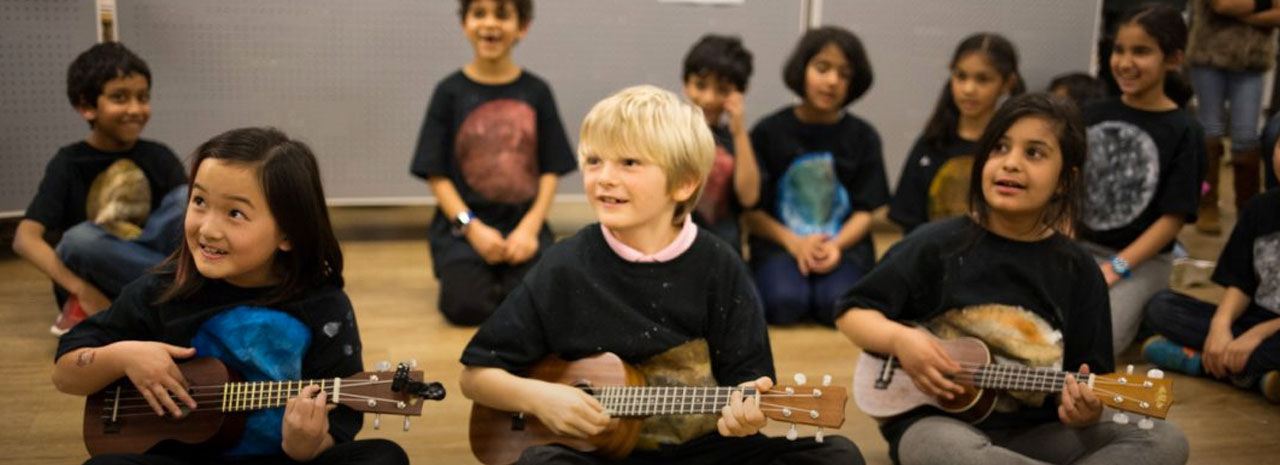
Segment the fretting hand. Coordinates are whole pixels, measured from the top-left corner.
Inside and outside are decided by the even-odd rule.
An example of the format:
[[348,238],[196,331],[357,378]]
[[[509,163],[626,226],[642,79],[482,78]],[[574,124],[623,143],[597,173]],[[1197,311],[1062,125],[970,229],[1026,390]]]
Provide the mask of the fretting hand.
[[[767,423],[767,418],[763,415],[755,395],[745,399],[742,390],[736,390],[731,393],[729,404],[722,408],[721,416],[717,421],[717,429],[722,436],[731,437],[742,437],[757,434]],[[772,380],[767,377],[761,377],[754,381],[742,383],[740,387],[753,387],[762,394],[774,386]]]

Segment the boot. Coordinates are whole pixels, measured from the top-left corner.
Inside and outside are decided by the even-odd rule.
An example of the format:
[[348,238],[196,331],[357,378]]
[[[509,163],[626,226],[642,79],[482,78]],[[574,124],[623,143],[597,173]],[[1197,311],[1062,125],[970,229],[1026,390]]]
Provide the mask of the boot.
[[1197,218],[1195,225],[1196,229],[1203,233],[1214,235],[1221,234],[1220,214],[1218,203],[1218,191],[1221,165],[1224,152],[1224,147],[1221,139],[1211,138],[1206,141],[1206,147],[1208,154],[1208,162],[1205,181],[1207,185],[1207,191],[1203,192],[1200,201]]
[[1238,214],[1243,211],[1243,207],[1255,196],[1259,193],[1260,185],[1260,177],[1261,153],[1260,149],[1253,149],[1233,154],[1232,161],[1231,159],[1234,174],[1235,202]]

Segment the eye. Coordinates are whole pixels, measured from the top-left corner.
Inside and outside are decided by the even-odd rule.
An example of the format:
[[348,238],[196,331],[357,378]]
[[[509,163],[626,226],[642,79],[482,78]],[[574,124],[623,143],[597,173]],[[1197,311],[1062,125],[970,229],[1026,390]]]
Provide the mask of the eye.
[[204,197],[198,196],[192,196],[190,203],[198,207],[203,207],[205,203]]
[[815,70],[822,73],[829,71],[831,67],[828,63],[824,62],[818,62],[814,64]]
[[634,167],[642,165],[641,160],[634,158],[625,158],[621,160],[621,161],[624,166],[630,167]]
[[126,103],[128,99],[127,95],[120,93],[111,94],[108,98],[112,102],[120,104]]
[[717,87],[717,92],[722,95],[727,95],[731,93],[731,88],[727,85],[721,85]]
[[992,152],[994,154],[1004,154],[1009,152],[1010,148],[1008,142],[1000,141],[993,147]]
[[235,209],[231,209],[228,214],[231,218],[240,219],[247,219],[247,217],[241,210]]
[[594,155],[590,155],[583,158],[583,164],[587,166],[594,166],[600,164],[601,158]]
[[148,92],[143,92],[138,95],[137,100],[141,103],[148,103],[150,98],[150,96]]

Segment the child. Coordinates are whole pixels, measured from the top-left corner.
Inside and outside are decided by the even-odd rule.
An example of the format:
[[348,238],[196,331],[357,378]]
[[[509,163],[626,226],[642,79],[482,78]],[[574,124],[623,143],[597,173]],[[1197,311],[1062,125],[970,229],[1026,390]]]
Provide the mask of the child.
[[1244,209],[1222,252],[1212,280],[1227,288],[1222,301],[1216,306],[1191,297],[1165,290],[1155,296],[1146,306],[1145,313],[1148,324],[1159,334],[1143,344],[1143,354],[1147,360],[1163,367],[1198,375],[1206,372],[1217,378],[1229,377],[1241,387],[1251,388],[1256,381],[1266,400],[1280,404],[1280,268],[1277,261],[1280,251],[1280,191],[1273,190],[1259,196]]
[[473,47],[474,60],[436,85],[421,131],[410,172],[428,181],[439,206],[428,233],[435,276],[439,279],[439,306],[444,318],[455,325],[477,325],[487,318],[553,238],[544,221],[556,190],[558,177],[575,169],[574,160],[550,88],[543,80],[512,62],[511,49],[526,35],[532,16],[532,0],[459,0],[463,32]]
[[869,231],[871,211],[887,202],[888,192],[879,136],[871,125],[843,109],[868,91],[873,79],[872,69],[859,39],[852,33],[839,27],[829,26],[810,30],[801,38],[784,68],[785,84],[802,100],[798,105],[785,107],[760,121],[751,132],[752,145],[759,160],[762,183],[760,209],[746,214],[751,235],[751,260],[768,321],[773,324],[792,324],[809,317],[830,326],[834,300],[875,262]]
[[[1264,74],[1275,65],[1276,39],[1273,26],[1280,25],[1280,18],[1274,14],[1251,12],[1240,14],[1222,14],[1225,7],[1220,0],[1192,0],[1187,60],[1190,67],[1190,76],[1197,94],[1197,116],[1204,129],[1209,157],[1206,181],[1209,187],[1201,201],[1196,228],[1206,233],[1217,234],[1221,232],[1218,205],[1218,172],[1224,152],[1223,135],[1229,135],[1236,212],[1240,212],[1250,199],[1259,192],[1260,168],[1264,150],[1259,141],[1258,129],[1263,93]],[[1229,128],[1222,116],[1229,107]]]
[[[127,286],[108,312],[93,316],[61,338],[53,378],[56,388],[69,394],[88,395],[125,376],[139,389],[157,415],[180,415],[183,408],[197,408],[173,360],[215,355],[251,381],[346,377],[362,370],[360,338],[350,303],[342,288],[342,255],[330,226],[316,160],[307,146],[274,129],[247,128],[228,131],[199,146],[194,156],[182,244],[158,274],[149,274]],[[220,463],[232,457],[250,463],[279,463],[286,458],[299,462],[352,463],[355,456],[369,459],[358,463],[409,463],[399,446],[384,440],[351,441],[362,426],[361,414],[343,406],[325,412],[325,395],[307,387],[284,408],[252,413],[245,434],[234,448],[221,455],[181,444],[156,447],[145,456],[98,456],[88,463]]]
[[[879,264],[841,299],[837,327],[856,345],[868,351],[894,355],[920,391],[947,399],[963,390],[953,381],[961,369],[926,332],[911,327],[921,324],[940,337],[973,336],[984,341],[998,361],[1058,369],[1079,367],[1080,373],[1112,371],[1106,286],[1089,255],[1053,227],[1068,223],[1083,190],[1080,174],[1087,150],[1078,112],[1068,101],[1042,94],[1015,97],[998,109],[977,145],[970,189],[970,215],[927,224],[891,248]],[[1179,428],[1159,420],[1151,431],[1100,421],[1103,406],[1087,385],[1068,374],[1058,402],[1037,394],[1012,392],[998,399],[995,413],[973,426],[928,407],[918,409],[880,424],[896,464],[1069,463],[1087,457],[1089,463],[1183,463],[1189,448]]]
[[[49,163],[36,194],[18,226],[13,244],[14,251],[53,280],[61,312],[50,331],[59,336],[86,317],[107,308],[125,285],[142,275],[176,248],[180,237],[178,224],[186,197],[186,178],[182,164],[167,146],[138,138],[150,117],[150,72],[145,62],[119,43],[109,42],[93,46],[73,60],[67,73],[67,95],[71,104],[92,129],[86,139],[61,148]],[[47,232],[63,233],[55,249],[43,239]]]
[[[714,142],[701,111],[669,92],[650,86],[630,87],[598,103],[585,118],[580,135],[579,153],[587,196],[600,221],[552,247],[468,344],[460,359],[466,367],[459,382],[465,396],[478,403],[506,411],[531,413],[558,435],[585,437],[602,432],[611,420],[598,401],[577,388],[526,378],[517,375],[552,353],[569,360],[609,351],[639,368],[651,385],[750,385],[767,391],[774,373],[769,341],[757,298],[742,262],[730,246],[692,223],[690,216],[714,158]],[[808,439],[793,442],[757,434],[766,422],[754,400],[735,394],[720,416],[652,416],[644,422],[639,445],[627,463],[773,463],[774,459],[810,463],[863,463],[857,448],[847,438],[827,436],[824,444]],[[601,459],[556,445],[527,448],[519,463],[609,463]]]
[[1110,290],[1113,348],[1117,354],[1126,349],[1137,335],[1144,305],[1155,293],[1169,286],[1172,267],[1171,253],[1176,235],[1186,221],[1195,221],[1204,156],[1203,132],[1192,117],[1179,107],[1191,95],[1176,73],[1182,57],[1187,31],[1180,12],[1166,5],[1146,4],[1122,17],[1116,33],[1110,64],[1123,95],[1092,104],[1083,110],[1088,129],[1089,161],[1083,174],[1086,190],[1079,233],[1086,249],[1096,257]]
[[1002,97],[1022,94],[1025,89],[1018,70],[1018,57],[1014,45],[999,34],[985,32],[972,35],[959,42],[950,63],[950,79],[944,86],[934,111],[922,134],[913,146],[903,167],[887,216],[909,233],[925,222],[966,214],[969,175],[973,161],[973,144],[980,137]]
[[[760,182],[756,160],[745,125],[743,99],[752,70],[752,54],[743,47],[739,38],[709,34],[702,37],[690,50],[684,59],[683,70],[684,91],[689,100],[702,109],[716,143],[716,155],[700,200],[693,213],[695,223],[731,244],[735,250],[741,251],[741,231],[739,225],[739,216],[743,208],[752,208],[758,199]],[[722,124],[722,116],[727,113],[728,125]]]
[[1060,75],[1053,78],[1050,82],[1047,91],[1057,96],[1067,98],[1079,108],[1084,108],[1092,102],[1106,97],[1106,91],[1105,84],[1096,78],[1086,73],[1074,72]]

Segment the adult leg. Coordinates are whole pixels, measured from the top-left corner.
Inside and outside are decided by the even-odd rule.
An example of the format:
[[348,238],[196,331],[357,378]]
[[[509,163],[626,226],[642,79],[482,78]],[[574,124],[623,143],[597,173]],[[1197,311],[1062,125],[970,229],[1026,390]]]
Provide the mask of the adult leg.
[[76,225],[66,231],[55,249],[58,256],[70,270],[93,284],[109,297],[114,298],[125,285],[146,273],[149,269],[163,260],[166,256],[132,241],[123,241],[108,233],[96,225],[87,221]]
[[762,299],[767,323],[784,325],[797,323],[810,313],[811,293],[809,278],[800,274],[797,264],[793,257],[785,253],[780,253],[758,259],[754,271],[754,277]]
[[1042,464],[1046,463],[994,443],[986,433],[965,422],[944,416],[928,416],[916,421],[903,434],[897,446],[898,462],[902,465],[925,465],[942,464],[965,465],[1013,464]]
[[1141,429],[1132,424],[1122,425],[1105,420],[1093,426],[1082,428],[1073,428],[1054,421],[1028,429],[994,432],[990,435],[997,444],[1025,456],[1051,463],[1098,464],[1180,464],[1186,462],[1190,450],[1185,435],[1176,425],[1160,420],[1153,420],[1155,426],[1148,430]]
[[1209,157],[1205,181],[1208,187],[1201,199],[1196,227],[1203,232],[1215,234],[1221,232],[1218,204],[1219,169],[1221,165],[1224,151],[1222,140],[1226,130],[1223,121],[1223,111],[1226,94],[1226,77],[1223,70],[1207,66],[1196,66],[1191,69],[1190,75],[1197,98],[1197,117],[1205,132],[1205,141]]
[[1236,194],[1235,201],[1237,212],[1242,211],[1243,206],[1260,192],[1262,151],[1260,145],[1258,127],[1263,81],[1261,72],[1230,72],[1228,76],[1227,90],[1231,109],[1230,132],[1233,174],[1233,180]]

